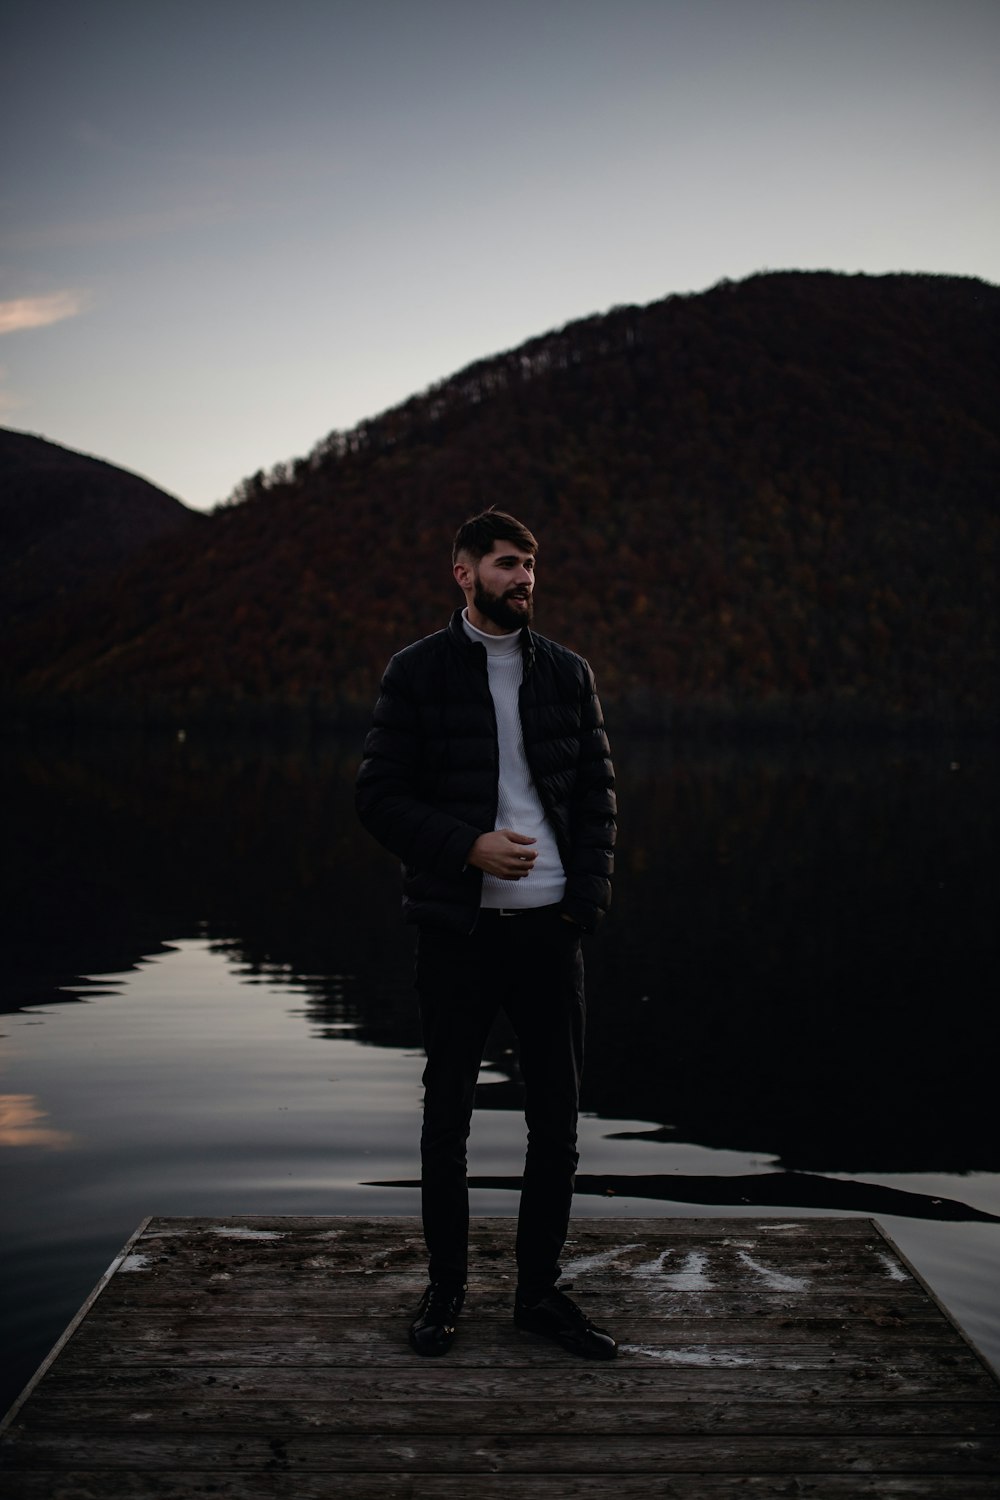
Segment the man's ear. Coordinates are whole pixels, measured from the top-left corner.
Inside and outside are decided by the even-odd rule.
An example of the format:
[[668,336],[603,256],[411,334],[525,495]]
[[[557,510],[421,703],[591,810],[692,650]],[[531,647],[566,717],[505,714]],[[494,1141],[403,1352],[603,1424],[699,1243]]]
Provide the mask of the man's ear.
[[453,567],[453,575],[459,587],[465,592],[474,586],[474,571],[468,562],[457,560]]

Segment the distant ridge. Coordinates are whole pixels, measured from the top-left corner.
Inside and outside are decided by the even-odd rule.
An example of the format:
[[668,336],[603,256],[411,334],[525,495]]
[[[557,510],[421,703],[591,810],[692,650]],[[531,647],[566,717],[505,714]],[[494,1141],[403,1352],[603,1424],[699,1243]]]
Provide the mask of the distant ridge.
[[93,596],[48,616],[22,639],[6,688],[23,710],[181,720],[359,722],[368,714],[387,655],[445,621],[459,597],[450,577],[449,541],[458,520],[490,503],[515,510],[542,538],[536,628],[587,653],[617,722],[649,727],[752,722],[777,729],[998,725],[995,588],[1000,524],[1000,288],[966,277],[779,272],[584,319],[476,364],[347,433],[332,432],[307,457],[252,476],[204,526],[122,571],[113,600]]
[[197,522],[195,513],[148,481],[101,460],[81,454],[30,434],[0,427],[0,608],[6,626],[18,625],[52,610],[118,567],[154,541]]

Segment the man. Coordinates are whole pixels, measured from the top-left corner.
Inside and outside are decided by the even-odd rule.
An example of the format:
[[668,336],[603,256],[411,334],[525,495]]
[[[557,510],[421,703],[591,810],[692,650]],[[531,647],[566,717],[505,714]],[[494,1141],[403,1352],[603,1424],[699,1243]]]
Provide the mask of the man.
[[508,514],[490,509],[460,527],[453,548],[453,574],[467,601],[447,627],[396,654],[387,667],[357,782],[357,811],[368,830],[403,862],[405,917],[418,926],[416,981],[427,1062],[421,1151],[423,1219],[431,1280],[409,1333],[419,1355],[443,1355],[453,1340],[466,1289],[469,1210],[465,1155],[476,1082],[490,1027],[499,1009],[505,1010],[517,1036],[528,1136],[516,1241],[515,1324],[588,1358],[614,1358],[618,1346],[556,1287],[572,1198],[584,1024],[582,934],[593,931],[609,905],[616,808],[613,769],[593,677],[586,660],[531,631],[537,543],[529,530]]

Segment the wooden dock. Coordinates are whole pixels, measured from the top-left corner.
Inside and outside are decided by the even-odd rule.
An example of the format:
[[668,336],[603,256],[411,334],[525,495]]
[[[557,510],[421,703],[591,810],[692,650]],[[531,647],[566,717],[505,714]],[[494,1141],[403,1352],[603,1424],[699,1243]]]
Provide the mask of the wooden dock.
[[0,1443],[4,1500],[278,1500],[403,1500],[517,1500],[520,1496],[559,1500],[731,1500],[735,1497],[923,1497],[927,1500],[995,1500],[1000,1493],[1000,1383],[876,1224],[865,1219],[594,1219],[573,1222],[564,1276],[592,1318],[622,1340],[619,1360],[593,1365],[512,1327],[512,1220],[474,1219],[470,1291],[455,1347],[444,1359],[421,1360],[409,1350],[404,1334],[425,1279],[419,1224],[414,1218],[257,1218],[151,1220],[140,1227],[4,1422]]

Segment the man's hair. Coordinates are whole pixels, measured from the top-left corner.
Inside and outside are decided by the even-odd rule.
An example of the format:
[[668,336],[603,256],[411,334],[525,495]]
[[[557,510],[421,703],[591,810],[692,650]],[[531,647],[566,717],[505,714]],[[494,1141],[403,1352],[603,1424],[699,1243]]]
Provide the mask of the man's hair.
[[467,552],[476,563],[491,551],[496,540],[511,542],[522,550],[537,554],[538,544],[531,532],[513,516],[492,507],[480,514],[465,521],[455,535],[453,546],[453,563],[461,552]]

